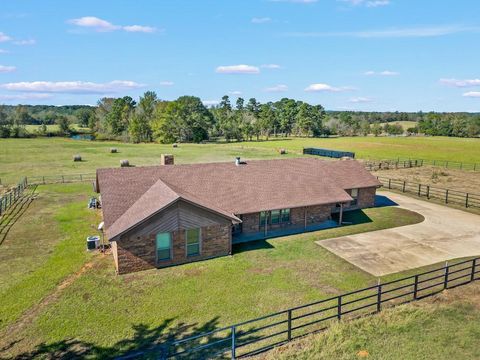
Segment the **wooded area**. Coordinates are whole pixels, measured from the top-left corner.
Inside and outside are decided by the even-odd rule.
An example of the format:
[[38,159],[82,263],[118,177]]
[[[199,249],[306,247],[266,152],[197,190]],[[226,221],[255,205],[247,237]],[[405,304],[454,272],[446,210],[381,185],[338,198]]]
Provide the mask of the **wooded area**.
[[[224,139],[228,141],[238,141],[281,136],[311,136],[315,137],[337,135],[342,136],[375,135],[412,135],[421,134],[432,136],[476,137],[480,135],[480,114],[464,113],[349,112],[327,111],[320,105],[312,105],[305,102],[287,98],[274,102],[261,103],[254,98],[247,100],[238,97],[234,104],[226,94],[216,106],[206,107],[198,97],[182,96],[173,101],[160,100],[155,92],[147,91],[136,102],[130,95],[119,98],[103,98],[98,101],[97,106],[36,106],[24,105],[0,107],[0,137],[24,137],[38,135],[69,135],[73,132],[72,123],[87,128],[99,139],[111,139],[132,142],[147,142],[154,141],[162,143],[185,142],[201,142],[207,140]],[[26,131],[25,125],[39,125],[35,132]],[[58,131],[48,132],[47,125],[58,124]],[[414,126],[406,128],[400,123],[411,122]]]

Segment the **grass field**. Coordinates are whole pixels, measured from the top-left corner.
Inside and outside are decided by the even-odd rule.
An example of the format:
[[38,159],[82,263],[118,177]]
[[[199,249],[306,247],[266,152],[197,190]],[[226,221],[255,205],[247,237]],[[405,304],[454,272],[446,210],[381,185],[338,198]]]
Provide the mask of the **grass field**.
[[477,283],[445,292],[433,298],[387,310],[377,315],[351,322],[340,323],[321,334],[309,337],[284,347],[278,348],[257,358],[264,360],[285,360],[296,359],[300,360],[333,359],[345,360],[350,359],[397,360],[395,359],[410,360],[424,359],[439,360],[449,359],[456,360],[475,360],[480,358],[480,349],[478,341],[480,334],[480,285]]
[[99,220],[94,212],[86,209],[86,203],[91,190],[88,184],[40,185],[37,197],[0,246],[0,349],[7,349],[5,354],[12,355],[32,351],[43,342],[51,351],[57,346],[69,347],[67,339],[75,339],[75,347],[88,347],[98,356],[112,356],[128,348],[156,338],[165,339],[166,334],[206,330],[339,293],[373,284],[378,280],[315,244],[316,240],[414,223],[424,220],[419,214],[393,207],[367,209],[346,214],[345,221],[354,222],[351,226],[245,244],[234,249],[234,255],[160,270],[147,271],[121,276],[115,276],[112,256],[85,253],[85,237],[95,233],[94,226]]
[[[114,142],[84,141],[59,138],[9,139],[0,139],[0,179],[4,182],[16,182],[21,176],[93,173],[100,167],[118,167],[120,159],[128,159],[132,165],[152,165],[159,164],[161,153],[174,153],[176,163],[184,163],[232,160],[236,155],[248,159],[260,159],[282,157],[300,156],[304,147],[322,147],[356,152],[357,158],[369,159],[402,158],[419,158],[480,163],[480,139],[469,139],[437,137],[354,137],[352,138],[290,138],[286,139],[278,138],[269,141],[197,144],[180,144],[178,148],[174,148],[170,145],[152,144],[127,144]],[[74,163],[72,159],[74,154],[82,154],[83,161]],[[287,155],[279,155],[278,150],[282,148],[287,150]],[[116,147],[120,153],[111,154],[109,148]]]
[[[405,131],[409,128],[415,127],[418,123],[414,121],[399,121],[395,122],[391,122],[388,124],[393,125],[398,124],[402,126],[403,130]],[[380,125],[383,127],[386,123],[381,123]]]

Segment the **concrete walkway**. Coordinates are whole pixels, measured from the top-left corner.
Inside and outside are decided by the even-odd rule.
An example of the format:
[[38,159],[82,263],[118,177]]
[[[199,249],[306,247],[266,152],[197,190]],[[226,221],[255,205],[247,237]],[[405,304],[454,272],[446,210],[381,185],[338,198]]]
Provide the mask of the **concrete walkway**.
[[422,223],[389,229],[320,241],[315,242],[365,271],[376,276],[380,276],[450,260],[456,258],[480,255],[480,216],[432,203],[389,192],[379,192],[379,194],[387,197],[401,207],[417,212],[423,215],[426,219]]

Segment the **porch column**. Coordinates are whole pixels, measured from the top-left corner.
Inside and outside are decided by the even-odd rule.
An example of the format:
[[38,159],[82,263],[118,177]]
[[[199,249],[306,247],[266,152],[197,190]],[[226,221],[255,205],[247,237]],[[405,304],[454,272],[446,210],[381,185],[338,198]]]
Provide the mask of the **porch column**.
[[307,227],[307,207],[304,207],[304,229],[308,228]]
[[339,223],[340,227],[342,225],[343,217],[343,203],[340,203],[340,208],[339,219]]

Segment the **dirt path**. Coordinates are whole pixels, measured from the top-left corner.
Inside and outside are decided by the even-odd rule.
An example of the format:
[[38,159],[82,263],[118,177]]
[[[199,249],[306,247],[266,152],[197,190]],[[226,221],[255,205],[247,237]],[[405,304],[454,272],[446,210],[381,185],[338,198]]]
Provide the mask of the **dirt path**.
[[42,312],[46,308],[51,304],[58,300],[64,290],[70,286],[87,271],[95,266],[99,258],[95,257],[93,260],[83,265],[81,269],[65,278],[54,290],[47,295],[38,303],[33,306],[23,313],[19,319],[14,323],[8,326],[0,332],[0,352],[4,351],[14,345],[16,346],[20,344],[23,340],[20,335],[24,329],[33,323],[33,322]]

